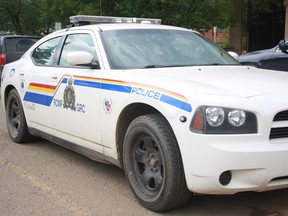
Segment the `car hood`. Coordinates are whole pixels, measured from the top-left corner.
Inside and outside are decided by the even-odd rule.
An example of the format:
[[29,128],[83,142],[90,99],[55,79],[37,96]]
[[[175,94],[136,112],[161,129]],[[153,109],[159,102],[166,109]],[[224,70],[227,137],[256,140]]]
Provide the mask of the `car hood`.
[[274,47],[274,48],[262,50],[252,52],[245,54],[239,56],[239,62],[248,62],[261,61],[259,60],[270,58],[276,50],[277,47]]
[[261,95],[287,92],[288,80],[288,73],[284,72],[264,70],[252,67],[242,66],[206,66],[202,67],[190,67],[166,68],[141,70],[139,73],[131,73],[131,80],[135,74],[143,74],[140,78],[146,85],[157,87],[187,96],[198,94],[222,95],[242,97],[252,97]]

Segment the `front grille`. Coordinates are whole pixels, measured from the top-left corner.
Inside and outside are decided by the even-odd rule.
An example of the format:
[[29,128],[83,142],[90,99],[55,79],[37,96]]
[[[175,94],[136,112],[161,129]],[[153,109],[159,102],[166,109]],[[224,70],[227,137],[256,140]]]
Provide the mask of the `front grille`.
[[288,137],[288,127],[283,127],[281,128],[272,128],[270,134],[270,139],[284,138]]
[[271,180],[271,182],[274,181],[282,181],[286,180],[287,181],[288,180],[288,176],[281,176],[283,177],[278,177]]
[[284,121],[288,120],[288,111],[281,111],[283,112],[278,112],[280,113],[276,114],[273,120],[274,121]]
[[[288,136],[288,111],[283,111],[278,113],[277,113],[274,118],[273,121],[275,123],[280,122],[284,122],[281,125],[281,127],[272,127],[270,133],[270,137],[268,138],[272,139],[287,138]],[[287,121],[287,125],[285,122],[282,121]]]

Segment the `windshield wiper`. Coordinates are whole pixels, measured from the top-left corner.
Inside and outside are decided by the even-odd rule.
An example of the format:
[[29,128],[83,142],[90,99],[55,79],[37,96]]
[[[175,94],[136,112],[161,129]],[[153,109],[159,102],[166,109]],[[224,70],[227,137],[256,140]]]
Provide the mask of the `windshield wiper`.
[[223,64],[217,63],[210,63],[208,64],[203,65],[206,66],[214,66],[221,65]]
[[143,68],[158,68],[167,67],[169,66],[163,65],[148,65]]
[[148,65],[143,68],[157,68],[172,67],[185,67],[194,66],[198,66],[195,64],[189,64],[179,65],[175,64],[177,65]]

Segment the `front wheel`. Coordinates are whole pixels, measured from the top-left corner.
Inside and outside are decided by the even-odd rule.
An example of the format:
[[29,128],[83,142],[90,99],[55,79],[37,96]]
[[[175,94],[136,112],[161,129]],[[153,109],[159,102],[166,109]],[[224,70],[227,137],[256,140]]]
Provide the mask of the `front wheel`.
[[33,138],[32,137],[28,131],[27,125],[22,105],[20,98],[16,90],[15,89],[11,90],[7,98],[6,107],[6,119],[8,131],[11,138],[13,142],[20,143],[24,143],[29,141]]
[[145,207],[153,211],[163,211],[179,207],[187,202],[191,194],[187,188],[183,168],[181,154],[176,139],[170,126],[166,120],[160,115],[156,114],[152,114],[138,117],[131,123],[127,130],[124,141],[123,154],[123,162],[125,173],[133,192],[141,204]]

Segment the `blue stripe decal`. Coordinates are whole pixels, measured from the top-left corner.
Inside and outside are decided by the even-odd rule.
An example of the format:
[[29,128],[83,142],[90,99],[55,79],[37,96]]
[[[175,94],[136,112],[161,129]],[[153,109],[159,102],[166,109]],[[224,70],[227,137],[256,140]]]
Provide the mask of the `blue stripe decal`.
[[[132,90],[132,86],[126,86],[114,84],[104,83],[92,81],[82,80],[78,80],[74,79],[74,85],[100,89],[114,91],[125,93],[131,93]],[[50,106],[54,97],[60,86],[61,85],[59,85],[54,93],[54,95],[52,96],[45,95],[37,93],[27,92],[26,93],[23,100],[26,101],[35,103],[47,106]],[[160,101],[173,106],[179,108],[188,112],[192,112],[192,108],[190,104],[186,102],[173,97],[169,96],[165,94],[161,94],[161,96],[158,101]],[[67,84],[68,80],[69,79],[65,78],[60,82],[63,84]]]
[[191,112],[192,110],[192,108],[190,104],[180,100],[174,98],[167,95],[162,94],[160,100],[160,101],[171,105],[179,108],[184,110],[188,112]]
[[82,86],[87,87],[96,88],[100,88],[101,84],[98,82],[89,81],[79,80],[75,80],[74,83],[74,85]]
[[53,97],[51,96],[35,93],[30,92],[26,92],[26,93],[23,100],[25,101],[32,102],[43,105],[47,106],[51,106],[50,105],[52,101]]
[[133,87],[127,86],[125,86],[113,84],[109,84],[97,82],[91,81],[79,80],[75,80],[74,83],[74,85],[89,87],[94,88],[108,90],[122,92],[126,93],[130,93],[132,88]]
[[126,93],[130,93],[132,88],[133,87],[128,86],[124,86],[120,85],[110,84],[102,83],[101,85],[101,89],[109,90],[114,91],[122,92]]
[[67,78],[63,78],[62,82],[60,83],[64,83],[67,84],[68,80]]

